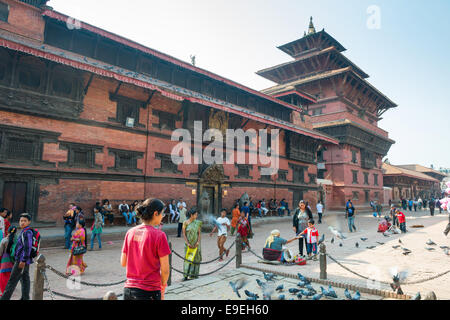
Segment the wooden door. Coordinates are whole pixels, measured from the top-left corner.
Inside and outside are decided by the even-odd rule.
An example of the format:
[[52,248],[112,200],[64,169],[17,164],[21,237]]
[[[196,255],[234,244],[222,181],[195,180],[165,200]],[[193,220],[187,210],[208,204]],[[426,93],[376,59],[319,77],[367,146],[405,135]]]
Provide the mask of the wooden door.
[[3,197],[3,207],[9,209],[12,213],[12,221],[17,222],[19,219],[19,215],[25,212],[26,204],[26,198],[27,182],[5,182],[4,186]]
[[[300,201],[303,200],[303,191],[294,191],[293,196],[293,203],[292,207],[294,211],[297,208]],[[266,206],[268,206],[268,203],[266,203]]]

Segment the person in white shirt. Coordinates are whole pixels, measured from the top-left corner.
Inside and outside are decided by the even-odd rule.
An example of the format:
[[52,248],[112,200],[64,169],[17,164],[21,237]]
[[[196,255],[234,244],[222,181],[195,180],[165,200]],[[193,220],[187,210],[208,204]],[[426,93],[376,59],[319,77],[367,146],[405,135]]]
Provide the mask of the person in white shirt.
[[0,242],[5,236],[6,238],[5,228],[5,224],[4,219],[0,214]]
[[317,211],[319,218],[318,223],[321,224],[322,222],[323,209],[323,205],[320,200],[319,200],[316,206]]
[[179,215],[178,208],[177,208],[175,203],[175,199],[173,199],[169,205],[170,216],[171,218],[171,222],[174,222],[178,220],[179,219]]
[[229,248],[228,250],[224,247],[227,237],[227,233],[231,226],[230,220],[226,217],[227,213],[226,209],[222,209],[221,211],[221,215],[217,220],[216,218],[217,225],[216,223],[214,227],[210,234],[211,237],[217,229],[218,233],[217,243],[219,250],[219,254],[220,258],[219,261],[223,261],[223,254],[226,253],[227,258],[229,254]]
[[181,197],[180,197],[178,202],[177,205],[177,209],[178,207],[180,211],[181,210],[180,207],[181,206],[186,209],[187,209],[186,203],[185,203]]

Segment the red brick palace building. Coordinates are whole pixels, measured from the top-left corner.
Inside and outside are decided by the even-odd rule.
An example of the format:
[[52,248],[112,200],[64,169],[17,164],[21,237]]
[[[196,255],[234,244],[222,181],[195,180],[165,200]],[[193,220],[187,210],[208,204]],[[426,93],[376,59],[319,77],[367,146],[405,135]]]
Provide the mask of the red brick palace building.
[[[76,21],[47,7],[45,0],[0,0],[0,205],[13,210],[15,219],[23,210],[32,213],[35,221],[62,223],[62,213],[66,211],[70,202],[75,202],[90,213],[96,201],[107,198],[116,206],[122,198],[128,201],[153,197],[165,200],[181,197],[192,207],[206,194],[210,201],[209,212],[217,212],[222,207],[229,207],[246,192],[254,199],[286,198],[291,207],[301,199],[309,200],[314,207],[317,199],[317,151],[324,143],[328,148],[324,155],[327,166],[360,167],[332,162],[328,155],[335,150],[341,158],[355,148],[350,142],[338,146],[339,140],[328,135],[336,133],[323,123],[332,119],[313,118],[321,131],[314,130],[309,116],[304,113],[304,106],[325,107],[322,95],[319,101],[298,90],[283,94],[288,100],[284,101],[249,88],[177,59],[86,23]],[[279,148],[280,169],[276,175],[261,176],[261,164],[174,165],[170,156],[176,141],[171,141],[171,134],[177,127],[192,130],[194,121],[201,121],[204,129],[279,129]],[[375,141],[363,161],[367,163],[385,153],[388,144],[387,133],[376,127],[377,110],[381,112],[388,101],[360,78],[358,70],[345,72],[348,85],[363,86],[357,95],[363,100],[376,96],[377,108],[371,103],[364,121],[349,111],[343,111],[350,123],[336,126],[345,130],[359,130]],[[340,55],[338,46],[330,60],[329,64],[349,63]],[[258,142],[251,141],[234,148],[235,153],[250,153],[250,145]],[[344,102],[338,101],[327,104],[327,108],[341,108]],[[331,92],[331,87],[324,87],[324,93]],[[378,167],[367,172],[378,173]],[[331,40],[324,34],[325,41]]]
[[391,100],[374,87],[366,80],[369,76],[341,53],[347,49],[324,30],[317,33],[311,19],[309,30],[302,38],[277,47],[295,60],[259,71],[258,74],[278,84],[261,91],[285,101],[287,94],[302,91],[315,98],[317,102],[309,105],[308,110],[314,128],[339,140],[339,145],[324,144],[318,155],[318,172],[319,184],[323,185],[323,196],[328,209],[342,209],[347,199],[352,199],[354,204],[361,208],[367,205],[371,199],[383,202],[383,182],[382,159],[387,153],[394,141],[389,139],[388,132],[378,127],[378,122],[386,111],[397,106]]

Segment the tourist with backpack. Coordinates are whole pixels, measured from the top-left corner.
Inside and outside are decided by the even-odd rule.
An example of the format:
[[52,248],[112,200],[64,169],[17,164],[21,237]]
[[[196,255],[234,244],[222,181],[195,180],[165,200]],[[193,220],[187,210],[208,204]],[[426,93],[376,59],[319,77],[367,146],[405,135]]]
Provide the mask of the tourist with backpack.
[[8,230],[8,236],[0,242],[0,298],[4,292],[10,277],[11,273],[14,263],[14,257],[15,249],[17,242],[16,233],[18,228],[14,226],[10,226]]
[[32,219],[30,214],[26,213],[22,213],[20,216],[19,225],[22,230],[21,234],[18,237],[14,257],[15,261],[12,269],[11,274],[3,295],[0,300],[10,300],[13,293],[19,281],[21,281],[22,291],[21,289],[22,296],[21,300],[30,300],[30,283],[29,266],[33,263],[33,259],[38,255],[39,248],[40,236],[38,231],[30,227],[31,221]]

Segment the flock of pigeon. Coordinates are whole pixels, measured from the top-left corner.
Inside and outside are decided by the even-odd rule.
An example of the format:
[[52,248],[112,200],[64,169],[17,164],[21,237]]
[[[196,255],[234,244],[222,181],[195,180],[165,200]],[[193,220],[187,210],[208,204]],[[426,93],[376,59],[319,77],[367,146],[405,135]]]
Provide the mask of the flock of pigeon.
[[[297,275],[300,281],[297,283],[297,287],[288,288],[286,292],[283,284],[281,284],[275,287],[275,280],[276,275],[272,273],[267,273],[263,272],[264,280],[256,279],[257,284],[261,290],[263,300],[272,300],[273,294],[278,294],[278,300],[286,300],[286,293],[292,294],[290,300],[295,300],[294,296],[299,300],[304,297],[313,300],[319,300],[324,297],[338,299],[338,297],[335,291],[331,285],[326,289],[321,286],[320,288],[321,292],[316,291],[306,277],[299,273]],[[233,282],[229,282],[230,285],[234,293],[240,298],[242,297],[238,290],[245,288],[249,281],[245,278],[241,278]],[[347,288],[344,293],[346,299],[351,300],[360,300],[361,295],[357,290],[353,296],[352,296]],[[261,295],[245,290],[244,291],[247,300],[258,300]]]

